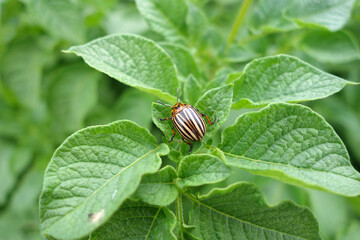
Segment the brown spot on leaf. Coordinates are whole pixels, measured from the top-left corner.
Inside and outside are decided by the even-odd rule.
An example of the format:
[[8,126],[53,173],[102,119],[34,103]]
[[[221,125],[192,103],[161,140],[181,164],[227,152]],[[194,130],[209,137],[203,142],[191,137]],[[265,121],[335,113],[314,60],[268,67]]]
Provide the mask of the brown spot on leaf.
[[90,220],[90,221],[92,224],[96,224],[104,217],[105,213],[105,209],[102,209],[101,211],[94,213],[92,213],[88,214],[88,216]]

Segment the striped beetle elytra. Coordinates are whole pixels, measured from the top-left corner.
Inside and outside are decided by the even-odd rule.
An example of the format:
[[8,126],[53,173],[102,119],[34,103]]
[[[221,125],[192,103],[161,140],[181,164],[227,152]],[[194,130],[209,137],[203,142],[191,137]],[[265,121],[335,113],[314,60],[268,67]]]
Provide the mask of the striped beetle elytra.
[[165,106],[172,108],[171,117],[160,119],[158,120],[163,121],[172,119],[173,125],[172,129],[173,135],[169,142],[172,141],[176,134],[174,127],[178,131],[183,141],[190,146],[188,154],[190,154],[193,146],[191,142],[201,141],[204,136],[206,132],[206,124],[203,118],[205,116],[207,120],[210,125],[214,124],[217,120],[216,115],[213,123],[210,119],[206,114],[202,113],[191,105],[184,103],[179,103],[179,93],[177,90],[177,103],[173,106],[157,101],[159,103]]

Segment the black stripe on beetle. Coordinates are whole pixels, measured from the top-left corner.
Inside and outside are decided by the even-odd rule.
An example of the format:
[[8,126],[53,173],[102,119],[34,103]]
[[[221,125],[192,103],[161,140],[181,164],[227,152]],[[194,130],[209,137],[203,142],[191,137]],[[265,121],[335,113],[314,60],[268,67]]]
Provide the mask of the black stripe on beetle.
[[177,103],[173,106],[163,103],[159,101],[157,102],[163,105],[172,108],[171,115],[169,118],[159,119],[160,121],[169,120],[171,119],[173,123],[172,132],[173,130],[173,135],[169,142],[171,142],[176,134],[174,126],[182,138],[182,140],[190,146],[188,153],[189,155],[192,150],[192,142],[201,141],[204,136],[206,132],[206,124],[203,118],[205,116],[207,120],[210,125],[214,124],[217,120],[216,116],[212,123],[209,118],[206,114],[201,113],[195,108],[191,105],[184,103],[179,103],[179,93],[177,90]]

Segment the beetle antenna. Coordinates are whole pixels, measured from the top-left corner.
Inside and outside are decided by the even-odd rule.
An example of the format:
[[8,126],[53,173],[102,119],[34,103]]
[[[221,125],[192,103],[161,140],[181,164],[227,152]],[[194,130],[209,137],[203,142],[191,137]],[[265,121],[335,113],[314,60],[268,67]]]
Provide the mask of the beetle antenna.
[[179,89],[177,87],[177,104],[179,101]]
[[169,107],[173,107],[171,105],[165,104],[161,102],[158,100],[157,102],[162,105]]

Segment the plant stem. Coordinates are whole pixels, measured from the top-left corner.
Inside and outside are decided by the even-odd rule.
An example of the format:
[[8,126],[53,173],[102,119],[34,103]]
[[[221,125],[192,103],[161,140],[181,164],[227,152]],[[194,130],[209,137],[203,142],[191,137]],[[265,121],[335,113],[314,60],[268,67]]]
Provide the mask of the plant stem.
[[181,238],[180,239],[184,240],[183,229],[183,217],[182,200],[182,193],[179,192],[179,194],[176,200],[176,214],[178,221],[180,224],[180,234]]
[[227,43],[227,48],[229,47],[234,40],[242,23],[249,8],[252,2],[252,0],[244,0],[244,1],[240,9],[239,10],[235,20],[232,27]]

